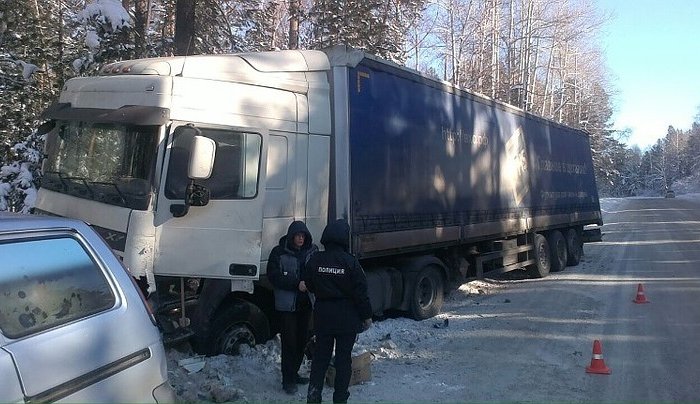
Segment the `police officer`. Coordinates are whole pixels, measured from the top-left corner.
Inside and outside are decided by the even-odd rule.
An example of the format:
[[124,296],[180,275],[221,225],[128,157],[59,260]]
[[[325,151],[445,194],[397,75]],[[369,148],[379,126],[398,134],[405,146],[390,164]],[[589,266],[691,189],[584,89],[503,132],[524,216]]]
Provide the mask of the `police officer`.
[[358,260],[349,253],[349,226],[346,220],[341,219],[328,224],[322,234],[321,242],[326,250],[313,255],[307,263],[304,278],[307,289],[315,295],[313,317],[316,339],[315,349],[313,355],[307,399],[307,403],[321,403],[324,379],[335,344],[335,361],[334,365],[336,370],[333,399],[334,403],[346,403],[349,396],[348,388],[351,375],[351,353],[357,334],[370,327],[372,313],[367,291],[367,282],[365,274]]
[[311,255],[319,249],[312,242],[312,237],[305,223],[301,221],[294,221],[289,227],[286,235],[279,239],[279,243],[271,252],[268,260],[267,275],[274,288],[275,307],[279,314],[281,322],[281,362],[282,384],[284,391],[288,394],[295,394],[297,390],[297,384],[305,384],[309,379],[298,374],[303,359],[304,351],[308,338],[309,323],[311,316],[311,301],[302,277],[305,265]]

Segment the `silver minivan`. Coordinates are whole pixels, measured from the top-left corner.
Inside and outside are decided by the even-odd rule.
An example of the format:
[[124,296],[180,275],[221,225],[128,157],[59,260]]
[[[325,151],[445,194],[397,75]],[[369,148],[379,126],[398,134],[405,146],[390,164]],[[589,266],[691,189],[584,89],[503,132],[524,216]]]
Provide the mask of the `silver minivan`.
[[167,380],[166,358],[159,331],[145,301],[126,270],[99,235],[83,222],[61,218],[0,213],[0,402],[174,402],[175,395]]

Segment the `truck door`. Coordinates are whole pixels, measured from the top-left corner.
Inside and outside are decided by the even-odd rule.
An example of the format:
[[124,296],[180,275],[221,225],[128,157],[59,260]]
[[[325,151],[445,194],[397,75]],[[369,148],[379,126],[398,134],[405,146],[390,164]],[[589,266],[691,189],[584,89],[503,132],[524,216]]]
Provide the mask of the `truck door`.
[[297,133],[271,132],[269,136],[264,215],[262,261],[265,266],[272,248],[277,245],[280,237],[286,233],[289,225],[295,220],[304,220],[311,233],[315,244],[319,244],[327,216],[330,141],[328,137]]
[[[191,126],[173,124],[167,148],[156,214],[156,250],[154,256],[154,273],[158,275],[187,276],[226,279],[253,280],[258,278],[260,271],[263,202],[267,153],[265,146],[268,135],[259,130],[235,128],[198,126],[199,132],[193,131]],[[171,211],[171,206],[183,204],[188,181],[187,172],[190,144],[195,133],[212,139],[216,144],[214,168],[208,179],[195,182],[208,190],[210,198],[206,206],[191,206],[184,216],[176,217]]]

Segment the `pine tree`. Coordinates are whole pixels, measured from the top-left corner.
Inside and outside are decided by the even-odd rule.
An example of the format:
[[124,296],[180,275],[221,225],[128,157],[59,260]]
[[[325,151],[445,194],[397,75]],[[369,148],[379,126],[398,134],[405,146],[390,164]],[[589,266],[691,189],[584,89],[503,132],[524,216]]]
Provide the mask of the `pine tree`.
[[696,120],[689,131],[688,135],[688,139],[684,148],[681,153],[682,165],[682,172],[685,177],[692,175],[694,173],[700,172],[700,122]]
[[248,0],[242,2],[245,6],[240,15],[238,20],[234,22],[234,26],[239,27],[239,41],[238,48],[234,51],[266,51],[280,49],[286,49],[288,44],[287,37],[288,33],[284,31],[281,21],[281,8],[280,3],[272,1],[252,1]]
[[5,164],[0,164],[0,211],[6,211],[29,213],[35,204],[37,188],[39,188],[41,175],[40,171],[42,155],[39,150],[43,150],[44,136],[35,131],[23,141],[16,144],[11,148],[12,155]]
[[77,20],[70,21],[74,28],[73,38],[82,39],[82,47],[72,65],[76,73],[83,74],[95,73],[101,66],[107,63],[134,58],[136,54],[136,47],[128,38],[132,38],[133,22],[127,11],[121,7],[120,3],[115,0],[97,0],[90,4],[77,14]]
[[16,143],[25,138],[36,126],[40,112],[56,97],[59,86],[55,81],[55,75],[51,65],[57,58],[48,29],[56,19],[52,17],[50,3],[40,9],[30,2],[19,0],[5,0],[0,6],[0,106],[0,151],[0,162],[10,161],[13,157],[12,149]]
[[42,2],[39,8],[39,1],[8,0],[0,4],[0,104],[7,106],[0,110],[0,209],[27,212],[34,204],[34,196],[40,181],[40,169],[43,137],[34,130],[40,123],[40,113],[55,100],[64,81],[78,72],[86,72],[94,68],[94,64],[129,57],[133,48],[131,44],[122,42],[120,35],[128,26],[129,16],[115,0],[98,0],[81,9],[84,2],[67,0]]
[[412,24],[417,24],[418,20],[417,14],[422,10],[424,1],[418,0],[390,0],[386,1],[372,0],[318,0],[311,9],[310,16],[313,26],[311,47],[319,49],[341,44],[347,45],[387,59],[401,63],[405,61],[407,57],[404,48],[406,33]]
[[660,138],[656,143],[644,153],[641,170],[645,173],[645,188],[650,191],[656,193],[662,192],[668,185],[665,175],[666,169],[666,162],[663,149],[664,149],[663,142]]

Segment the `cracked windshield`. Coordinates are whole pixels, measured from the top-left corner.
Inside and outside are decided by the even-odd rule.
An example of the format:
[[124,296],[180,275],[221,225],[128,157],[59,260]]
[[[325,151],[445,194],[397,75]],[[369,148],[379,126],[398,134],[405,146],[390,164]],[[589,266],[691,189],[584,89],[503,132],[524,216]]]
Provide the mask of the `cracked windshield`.
[[151,177],[156,154],[157,136],[157,128],[148,126],[131,126],[107,124],[94,124],[83,122],[64,122],[47,138],[47,149],[49,156],[45,164],[45,172],[43,186],[52,190],[86,198],[98,200],[105,203],[137,209],[145,209],[149,202],[151,190]]

